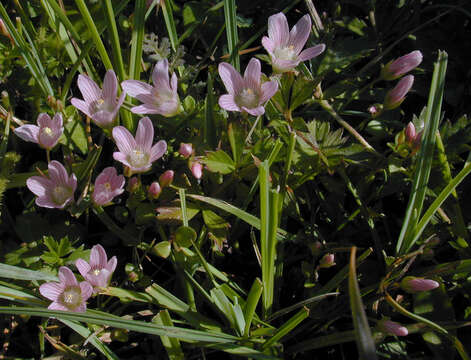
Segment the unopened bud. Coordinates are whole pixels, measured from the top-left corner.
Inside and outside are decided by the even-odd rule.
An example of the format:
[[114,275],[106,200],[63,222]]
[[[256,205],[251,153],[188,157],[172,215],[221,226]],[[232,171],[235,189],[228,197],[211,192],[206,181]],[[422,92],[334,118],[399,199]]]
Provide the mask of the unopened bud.
[[160,182],[154,182],[149,186],[148,193],[149,198],[154,200],[158,199],[162,191],[161,187],[159,183]]
[[377,325],[377,329],[381,332],[386,334],[390,334],[398,336],[407,336],[408,334],[408,329],[404,326],[399,323],[389,320],[384,319],[380,321],[379,321]]
[[423,57],[420,51],[416,50],[397,59],[389,63],[382,69],[381,74],[381,78],[385,80],[394,80],[399,78],[410,71],[417,67],[422,61]]
[[139,189],[140,185],[139,179],[138,178],[134,176],[135,177],[130,178],[128,182],[127,189],[130,193],[134,193],[135,192]]
[[371,114],[372,118],[376,118],[377,117],[381,114],[383,109],[383,105],[381,104],[374,104],[369,107],[368,107],[367,111]]
[[400,285],[403,290],[411,294],[425,291],[429,291],[439,287],[439,282],[432,280],[423,278],[419,278],[411,276],[407,276],[401,281]]
[[159,182],[162,188],[166,187],[172,184],[174,177],[174,171],[170,170],[166,170],[159,178]]
[[330,253],[328,253],[323,256],[319,263],[319,268],[329,268],[335,265],[336,265],[335,260],[335,255]]
[[406,140],[409,144],[413,144],[415,141],[416,136],[417,136],[415,127],[413,123],[411,122],[410,121],[406,127],[405,132]]
[[407,75],[399,81],[397,85],[386,94],[383,104],[384,105],[384,109],[389,110],[395,109],[395,108],[399,107],[404,100],[406,95],[411,89],[414,82],[414,76],[410,75]]
[[179,153],[182,157],[187,158],[191,156],[193,152],[193,148],[191,143],[182,143],[180,144]]
[[200,179],[201,179],[203,171],[203,166],[198,162],[193,162],[190,167],[190,169],[194,177],[199,180]]

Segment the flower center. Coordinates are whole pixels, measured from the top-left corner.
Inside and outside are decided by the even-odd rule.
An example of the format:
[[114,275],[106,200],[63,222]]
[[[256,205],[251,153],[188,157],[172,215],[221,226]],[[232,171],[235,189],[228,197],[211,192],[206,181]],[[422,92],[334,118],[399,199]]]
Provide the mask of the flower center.
[[49,127],[44,127],[42,130],[42,134],[47,136],[49,137],[53,137],[54,133],[52,129]]
[[107,103],[104,99],[100,98],[100,99],[94,101],[91,106],[92,108],[93,113],[104,110],[110,112],[114,109],[112,109],[112,104]]
[[67,287],[62,294],[61,302],[68,308],[72,310],[76,308],[81,305],[82,302],[81,291],[79,287]]
[[172,92],[165,89],[158,89],[158,90],[154,88],[152,91],[153,96],[154,94],[155,99],[155,103],[158,107],[164,103],[174,102],[175,100],[174,94]]
[[131,165],[136,168],[141,168],[149,164],[149,155],[140,150],[133,150],[129,156],[128,155],[128,160]]
[[246,88],[237,94],[237,95],[235,99],[236,103],[241,107],[245,107],[249,109],[251,109],[256,108],[259,104],[259,94],[251,88]]
[[52,192],[52,199],[57,205],[61,205],[65,203],[72,195],[72,192],[70,187],[68,187],[59,185],[55,187],[54,188]]
[[280,60],[291,61],[296,61],[298,55],[295,50],[293,44],[289,46],[275,49],[274,52],[275,57]]
[[93,275],[97,276],[101,273],[101,269],[94,269],[91,271]]

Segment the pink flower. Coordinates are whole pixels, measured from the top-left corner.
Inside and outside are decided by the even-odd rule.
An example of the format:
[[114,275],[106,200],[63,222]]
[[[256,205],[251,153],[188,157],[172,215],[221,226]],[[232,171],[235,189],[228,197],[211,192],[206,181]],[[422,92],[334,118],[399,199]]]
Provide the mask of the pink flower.
[[182,143],[180,144],[179,153],[182,157],[187,158],[191,156],[193,152],[193,148],[191,143]]
[[408,329],[399,323],[390,320],[384,319],[380,321],[379,321],[377,325],[378,330],[384,333],[390,334],[398,336],[407,336],[408,334]]
[[118,196],[125,191],[123,189],[125,182],[124,175],[117,175],[117,170],[113,167],[107,167],[98,175],[95,181],[94,190],[92,196],[94,203],[100,206],[110,203],[114,197]]
[[123,91],[118,99],[116,100],[118,84],[116,76],[113,70],[108,70],[105,75],[103,83],[103,90],[101,90],[97,84],[86,75],[79,75],[77,83],[84,100],[73,98],[71,100],[72,105],[84,113],[94,121],[97,126],[104,128],[109,128],[113,127],[115,119],[121,106],[124,102],[125,94]]
[[311,29],[311,20],[308,14],[304,15],[290,31],[287,20],[284,14],[280,13],[270,16],[268,20],[268,37],[264,36],[261,41],[264,47],[269,54],[271,58],[274,71],[281,73],[292,70],[301,62],[311,59],[321,54],[325,49],[325,44],[320,44],[302,51],[309,37]]
[[255,116],[263,115],[265,111],[264,104],[276,93],[278,86],[277,81],[271,81],[261,84],[261,65],[258,59],[252,58],[247,66],[243,77],[235,70],[233,66],[227,63],[221,63],[218,68],[220,76],[228,92],[226,95],[222,95],[219,99],[219,105],[224,109],[230,111],[246,112]]
[[418,66],[422,61],[423,57],[420,51],[417,50],[398,58],[398,59],[390,62],[382,69],[381,74],[382,79],[387,80],[394,80],[398,78],[412,70]]
[[90,262],[88,263],[84,260],[80,258],[76,261],[75,265],[84,279],[88,281],[93,287],[107,287],[112,275],[116,268],[117,264],[117,259],[114,255],[108,262],[106,252],[101,245],[96,245],[92,247],[90,255]]
[[197,180],[201,179],[203,171],[203,166],[198,162],[193,162],[190,167],[190,169],[193,175]]
[[336,265],[335,260],[335,255],[330,253],[328,253],[323,256],[319,263],[319,268],[329,268]]
[[161,187],[159,183],[159,182],[154,181],[149,187],[148,192],[149,197],[154,200],[158,199],[162,191]]
[[411,89],[414,82],[414,75],[408,75],[403,77],[394,88],[387,92],[383,103],[384,109],[389,110],[395,109],[395,108],[399,107],[404,100],[406,95]]
[[171,79],[169,81],[168,64],[168,59],[163,59],[158,62],[155,67],[152,76],[154,87],[144,82],[135,80],[125,80],[121,84],[126,93],[131,96],[136,98],[144,104],[131,108],[132,113],[143,114],[159,114],[168,117],[174,116],[180,112],[180,103],[177,91],[177,77],[174,72]]
[[129,168],[132,173],[140,173],[145,172],[151,168],[153,162],[163,156],[167,149],[167,143],[162,139],[153,146],[152,145],[154,134],[154,129],[151,121],[148,117],[144,117],[139,122],[135,138],[133,138],[130,132],[124,126],[118,126],[113,128],[112,135],[120,152],[114,152],[113,155],[114,159],[122,163]]
[[159,182],[162,187],[166,187],[172,184],[174,177],[174,171],[172,170],[168,170],[161,174],[159,178]]
[[92,294],[93,290],[92,286],[86,281],[78,283],[73,273],[69,268],[62,266],[59,270],[59,274],[58,274],[60,282],[51,282],[43,284],[40,286],[39,290],[41,294],[48,299],[53,301],[48,307],[48,309],[55,310],[82,312],[86,312],[86,302]]
[[414,276],[407,276],[402,280],[400,285],[403,290],[409,293],[416,293],[424,291],[429,291],[435,289],[441,285],[436,281],[429,279],[413,277]]
[[34,125],[24,125],[17,128],[14,131],[17,136],[26,141],[37,143],[41,147],[48,150],[52,149],[58,142],[64,130],[63,125],[62,117],[60,113],[56,113],[52,119],[47,113],[41,113],[37,119],[38,126]]
[[72,201],[77,184],[77,180],[75,174],[73,174],[69,177],[67,172],[63,165],[57,161],[53,160],[48,165],[48,176],[44,175],[40,176],[33,176],[27,179],[26,183],[29,190],[37,196],[36,200],[36,204],[41,207],[62,209],[71,201]]

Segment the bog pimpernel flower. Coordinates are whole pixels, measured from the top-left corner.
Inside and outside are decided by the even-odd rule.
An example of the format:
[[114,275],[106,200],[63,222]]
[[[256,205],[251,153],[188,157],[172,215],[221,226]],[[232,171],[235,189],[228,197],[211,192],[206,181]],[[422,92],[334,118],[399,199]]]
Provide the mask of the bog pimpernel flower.
[[122,163],[129,168],[132,173],[141,173],[150,169],[153,162],[163,156],[167,149],[167,143],[162,139],[153,146],[152,145],[154,134],[154,129],[151,121],[148,117],[144,117],[139,122],[135,139],[125,127],[119,126],[113,128],[112,135],[119,150],[119,152],[114,152],[113,155],[114,159]]
[[222,95],[219,99],[219,105],[224,109],[230,111],[246,112],[255,116],[263,115],[265,111],[264,104],[276,93],[278,86],[277,81],[269,81],[261,84],[261,65],[258,59],[252,58],[247,66],[243,77],[237,72],[233,66],[227,63],[221,63],[218,68],[220,76],[229,94]]
[[98,85],[86,75],[79,75],[77,84],[84,99],[72,98],[71,101],[72,105],[84,113],[93,120],[96,125],[103,128],[110,128],[114,125],[114,121],[123,102],[125,97],[124,91],[117,100],[117,94],[118,84],[116,76],[113,70],[108,70],[105,75],[103,83],[103,89],[100,89]]
[[319,44],[313,47],[301,51],[305,45],[309,37],[311,30],[311,20],[308,14],[304,15],[290,31],[288,23],[284,13],[280,13],[270,16],[268,20],[268,37],[264,36],[261,41],[264,47],[269,54],[271,58],[274,71],[280,73],[292,70],[301,62],[311,59],[321,54],[325,49],[325,44]]
[[408,75],[403,77],[394,88],[387,92],[383,104],[385,110],[391,110],[399,107],[404,100],[406,95],[412,87],[414,82],[414,75]]
[[47,113],[41,113],[37,119],[38,126],[34,125],[23,125],[15,129],[14,133],[25,141],[37,143],[41,147],[48,150],[52,149],[58,142],[64,130],[62,117],[60,113],[56,113],[52,119]]
[[143,104],[131,108],[131,112],[139,114],[159,114],[168,117],[174,116],[180,112],[180,103],[177,91],[177,77],[174,72],[170,82],[168,70],[168,59],[163,59],[158,62],[155,67],[152,76],[154,87],[144,82],[135,80],[125,80],[121,84],[126,93],[142,102]]
[[388,63],[389,64],[385,65],[381,72],[381,77],[385,80],[394,80],[399,78],[403,75],[407,73],[417,67],[422,61],[423,57],[420,51],[416,50],[397,59]]
[[53,160],[48,165],[48,176],[44,175],[38,176],[33,176],[27,179],[26,184],[29,190],[37,196],[36,200],[36,204],[41,207],[63,209],[71,200],[72,202],[77,183],[77,179],[74,173],[70,177],[65,168],[60,162]]
[[54,301],[47,307],[52,310],[57,310],[79,312],[86,312],[86,302],[93,292],[92,285],[86,281],[78,283],[77,279],[73,273],[69,268],[62,266],[59,270],[59,274],[58,274],[60,282],[49,282],[41,285],[39,290],[42,295],[48,299]]
[[86,280],[94,287],[104,287],[108,286],[111,277],[117,266],[117,259],[115,255],[108,261],[105,249],[100,245],[94,245],[91,250],[89,263],[82,259],[78,259],[75,264],[80,273],[83,277]]
[[124,189],[125,180],[123,175],[117,175],[117,170],[113,167],[107,167],[98,175],[95,181],[94,188],[92,195],[92,199],[94,203],[101,206],[107,204],[113,200],[113,198],[123,193]]

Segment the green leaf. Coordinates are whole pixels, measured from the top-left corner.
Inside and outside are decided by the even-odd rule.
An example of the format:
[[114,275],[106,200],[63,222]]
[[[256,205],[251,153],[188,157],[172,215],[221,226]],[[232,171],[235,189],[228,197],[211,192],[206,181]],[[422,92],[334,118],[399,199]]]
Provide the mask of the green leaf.
[[20,280],[28,280],[32,281],[36,280],[51,281],[56,281],[58,280],[57,276],[43,272],[30,270],[14,266],[4,264],[0,262],[0,277],[3,278],[13,279]]
[[213,152],[209,152],[206,156],[202,161],[207,167],[210,171],[219,173],[224,174],[228,174],[232,173],[235,169],[235,163],[227,153],[222,150],[220,150]]
[[88,154],[88,147],[87,136],[84,125],[83,121],[79,120],[78,117],[72,117],[64,122],[64,131],[63,135],[60,140],[60,143],[66,146],[73,151],[79,150],[83,154]]
[[214,250],[222,251],[223,245],[227,242],[228,232],[229,227],[230,229],[230,224],[217,214],[210,210],[202,210],[203,219],[208,229],[208,234],[209,238],[213,241],[214,246],[213,247]]
[[[185,357],[182,351],[180,343],[177,339],[173,338],[169,338],[168,336],[161,335],[160,337],[161,341],[167,352],[169,360],[183,360]],[[173,326],[172,320],[167,310],[161,310],[152,320],[152,322],[159,325],[169,326]]]
[[233,122],[229,124],[228,131],[228,136],[231,147],[234,163],[238,164],[244,149],[245,141],[245,134],[241,126],[237,122]]

